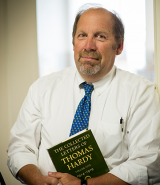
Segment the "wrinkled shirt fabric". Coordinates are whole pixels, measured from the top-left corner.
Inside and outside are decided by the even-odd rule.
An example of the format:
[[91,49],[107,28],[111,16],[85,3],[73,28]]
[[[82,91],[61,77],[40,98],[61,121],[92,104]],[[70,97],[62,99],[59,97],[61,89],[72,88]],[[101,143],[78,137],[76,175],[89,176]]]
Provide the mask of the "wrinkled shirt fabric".
[[[92,131],[98,144],[111,173],[130,184],[137,185],[160,184],[160,107],[159,98],[155,88],[154,84],[144,78],[119,69],[114,66],[108,74],[100,80],[93,83],[94,87],[91,97],[91,110],[89,122],[89,127]],[[7,163],[10,170],[15,177],[18,171],[24,166],[28,164],[32,164],[37,165],[43,175],[47,175],[48,171],[56,172],[56,170],[52,162],[46,149],[56,144],[69,137],[71,126],[78,104],[85,94],[84,89],[79,85],[84,81],[74,66],[58,72],[53,73],[47,76],[40,78],[31,86],[22,106],[17,119],[10,133],[10,143],[8,149],[8,159]],[[123,125],[119,123],[121,118],[123,119]]]

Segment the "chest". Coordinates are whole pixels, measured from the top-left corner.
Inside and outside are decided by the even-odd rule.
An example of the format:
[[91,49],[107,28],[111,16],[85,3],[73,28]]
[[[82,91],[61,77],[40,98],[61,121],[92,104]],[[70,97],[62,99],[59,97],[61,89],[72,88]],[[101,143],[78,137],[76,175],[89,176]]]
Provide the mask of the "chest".
[[[111,86],[111,87],[107,89],[102,93],[100,95],[94,91],[92,92],[91,103],[91,110],[89,122],[89,129],[91,129],[104,156],[104,157],[109,159],[112,155],[112,159],[116,154],[117,159],[122,156],[122,153],[124,153],[124,149],[127,147],[126,144],[125,134],[122,130],[122,126],[120,123],[120,119],[123,118],[124,126],[126,121],[128,106],[128,102],[126,97],[127,95],[125,92],[121,91],[121,93],[116,93],[118,92],[115,86]],[[66,86],[60,87],[57,91],[53,92],[49,92],[44,99],[43,104],[42,111],[43,116],[42,127],[42,133],[41,133],[44,145],[48,148],[56,144],[69,137],[69,135],[73,119],[78,105],[81,99],[84,95],[84,90],[79,90],[79,88],[74,89],[72,84],[70,87]]]

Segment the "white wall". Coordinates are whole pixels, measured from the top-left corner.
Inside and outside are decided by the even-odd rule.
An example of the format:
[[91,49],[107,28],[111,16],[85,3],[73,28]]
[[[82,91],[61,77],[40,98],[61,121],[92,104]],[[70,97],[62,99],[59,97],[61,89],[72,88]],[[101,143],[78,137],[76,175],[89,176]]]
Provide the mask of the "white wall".
[[155,0],[153,1],[154,5],[154,34],[155,40],[154,38],[155,46],[155,81],[157,90],[159,94],[160,97],[160,2],[159,0]]
[[9,139],[9,131],[13,125],[15,121],[18,114],[19,110],[26,95],[29,87],[38,77],[38,68],[37,45],[36,15],[36,0],[0,0],[0,170],[5,179],[7,185],[16,185],[21,184],[13,178],[6,165],[7,161],[7,155],[6,150],[8,145]]

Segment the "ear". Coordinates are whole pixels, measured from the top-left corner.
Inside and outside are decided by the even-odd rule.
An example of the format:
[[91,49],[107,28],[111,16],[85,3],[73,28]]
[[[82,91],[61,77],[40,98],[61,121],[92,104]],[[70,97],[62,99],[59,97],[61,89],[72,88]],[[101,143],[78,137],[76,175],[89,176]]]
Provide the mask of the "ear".
[[73,52],[75,47],[73,43]]
[[125,40],[121,39],[119,40],[119,44],[116,50],[116,55],[120,55],[121,54],[123,50],[123,45],[124,41]]

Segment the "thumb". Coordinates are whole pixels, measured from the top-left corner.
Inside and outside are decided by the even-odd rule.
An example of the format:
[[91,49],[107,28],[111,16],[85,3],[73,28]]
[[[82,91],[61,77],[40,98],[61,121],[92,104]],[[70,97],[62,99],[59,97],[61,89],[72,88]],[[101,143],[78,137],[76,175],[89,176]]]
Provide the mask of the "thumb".
[[48,172],[48,176],[53,176],[53,172]]
[[60,182],[56,185],[62,185],[62,183]]
[[64,173],[56,172],[48,172],[48,176],[57,178],[58,179],[62,178],[62,174]]

